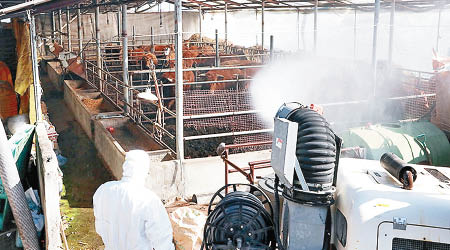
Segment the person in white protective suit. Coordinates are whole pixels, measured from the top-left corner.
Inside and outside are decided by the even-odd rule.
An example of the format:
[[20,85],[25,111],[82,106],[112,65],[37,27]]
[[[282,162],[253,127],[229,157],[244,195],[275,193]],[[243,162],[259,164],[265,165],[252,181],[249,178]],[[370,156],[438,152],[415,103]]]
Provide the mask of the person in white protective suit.
[[110,181],[100,186],[95,193],[93,199],[96,232],[100,235],[105,245],[105,250],[174,250],[172,227],[165,209],[160,199],[150,190],[144,186],[148,171],[150,162],[147,153],[141,150],[133,150],[126,153],[125,160],[123,167],[123,178],[119,181]]

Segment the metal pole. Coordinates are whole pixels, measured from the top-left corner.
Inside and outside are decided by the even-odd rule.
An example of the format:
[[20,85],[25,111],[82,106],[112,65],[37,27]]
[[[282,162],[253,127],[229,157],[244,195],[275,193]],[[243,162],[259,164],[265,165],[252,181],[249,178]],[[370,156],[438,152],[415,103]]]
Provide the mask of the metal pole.
[[[256,8],[255,9],[255,18],[256,22],[258,18],[258,12]],[[256,43],[256,46],[258,46],[258,34],[256,33],[255,37],[256,41],[255,39]]]
[[71,36],[70,21],[70,11],[68,7],[67,6],[66,13],[66,30],[68,42],[68,51],[71,52],[72,50]]
[[225,16],[225,53],[227,53],[228,39],[228,23],[227,19],[228,9],[228,4],[229,3],[225,2],[225,14],[224,12]]
[[150,32],[151,38],[150,36],[151,42],[150,40],[151,46],[151,52],[154,53],[154,38],[153,31],[153,27],[151,27]]
[[317,38],[318,22],[318,0],[315,0],[314,13],[314,51],[315,55],[317,51]]
[[297,21],[296,19],[297,23],[295,24],[297,24],[296,28],[298,29],[296,29],[297,33],[297,51],[301,50],[300,49],[300,19],[299,21],[300,17],[300,12],[298,8],[297,10]]
[[388,64],[390,67],[392,64],[392,59],[394,40],[394,31],[395,13],[395,8],[396,8],[395,4],[396,4],[395,0],[391,0],[390,27],[389,45]]
[[354,60],[356,57],[357,48],[356,50],[357,43],[357,29],[356,25],[357,21],[357,10],[355,7],[354,12],[354,50],[353,52],[354,56]]
[[[79,54],[80,58],[83,58],[83,39],[82,32],[81,15],[81,11],[79,7],[77,10],[77,26],[78,38]],[[78,6],[81,7],[81,5]]]
[[440,33],[441,16],[442,9],[442,7],[439,11],[438,20],[437,34],[436,43],[436,52],[440,51],[439,50],[439,47]]
[[265,6],[265,2],[266,1],[262,0],[262,7],[261,16],[262,14],[261,19],[261,45],[263,51],[264,49],[264,18]]
[[218,67],[220,66],[219,51],[219,44],[218,31],[216,28],[215,33],[215,44],[216,48],[215,53],[215,66]]
[[121,13],[122,15],[121,11],[121,7],[122,6],[118,5],[117,10],[117,32],[118,40],[120,40],[121,36]]
[[[103,90],[102,75],[101,69],[102,67],[101,58],[101,51],[100,36],[99,17],[99,7],[98,5],[95,9],[95,28],[96,48],[96,56],[98,71],[99,85],[99,89],[102,93]],[[96,4],[98,4],[100,0],[96,0]]]
[[62,47],[63,46],[62,29],[62,12],[60,8],[58,11],[58,23],[59,39],[59,43]]
[[135,45],[136,34],[135,31],[135,27],[133,24],[132,29],[132,37],[133,45]]
[[54,11],[51,11],[50,15],[51,19],[50,17],[52,32],[51,36],[53,44],[55,41],[55,37],[56,25],[54,17],[54,13],[55,15]]
[[200,4],[199,6],[199,40],[201,44],[202,41],[202,8]]
[[377,82],[376,84],[377,78],[377,51],[377,42],[378,28],[379,18],[380,4],[380,0],[375,0],[374,19],[373,37],[373,41],[372,60],[372,65],[374,76],[374,85],[373,94],[375,97],[376,93],[376,88]]
[[176,56],[175,60],[176,88],[176,145],[177,159],[181,161],[184,160],[184,137],[183,124],[184,126],[183,117],[183,71],[182,62],[183,58],[182,51],[182,4],[182,0],[175,0],[175,50]]
[[36,117],[36,121],[40,121],[42,120],[41,113],[41,89],[39,75],[37,51],[36,42],[35,18],[34,16],[30,16],[30,42],[32,61],[33,81],[34,87],[35,103]]
[[270,38],[270,61],[274,60],[273,59],[273,55],[274,57],[273,52],[273,35],[271,35]]
[[129,85],[128,81],[129,77],[128,68],[128,46],[127,25],[127,5],[123,3],[122,8],[122,54],[123,52],[122,61],[122,68],[124,88],[123,90],[124,96],[125,101],[124,108],[125,113],[128,113],[128,107],[126,103],[128,103],[129,99],[128,92],[129,92],[128,85]]

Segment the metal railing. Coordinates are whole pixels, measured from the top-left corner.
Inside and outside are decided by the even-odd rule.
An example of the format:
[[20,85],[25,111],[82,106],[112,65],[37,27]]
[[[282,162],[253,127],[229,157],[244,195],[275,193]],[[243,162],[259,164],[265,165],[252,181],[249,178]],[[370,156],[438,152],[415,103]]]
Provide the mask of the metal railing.
[[[163,139],[164,136],[174,141],[175,136],[164,127],[164,122],[153,113],[145,113],[142,106],[149,105],[156,108],[156,113],[166,113],[174,117],[176,116],[173,112],[164,107],[161,107],[153,103],[144,103],[136,96],[141,92],[130,85],[126,85],[118,78],[109,72],[103,69],[99,69],[95,63],[86,60],[84,61],[86,76],[86,80],[89,85],[101,93],[103,97],[107,99],[111,103],[122,112],[128,111],[124,114],[147,132],[151,134],[156,141],[174,152]],[[125,97],[126,92],[128,92],[128,101]],[[151,128],[145,125],[150,124]],[[123,108],[127,106],[127,110]]]
[[[260,169],[269,168],[271,167],[270,163],[270,159],[257,161],[248,162],[248,167],[240,167],[229,159],[229,149],[235,149],[249,147],[255,147],[260,146],[271,145],[273,141],[264,141],[262,142],[258,142],[238,144],[226,145],[224,143],[219,145],[217,149],[217,154],[220,156],[224,163],[225,171],[225,186],[227,186],[229,182],[229,174],[237,172],[242,174],[247,180],[251,184],[255,184],[255,180],[257,177],[255,174],[255,170]],[[228,187],[225,191],[226,195],[228,192]]]

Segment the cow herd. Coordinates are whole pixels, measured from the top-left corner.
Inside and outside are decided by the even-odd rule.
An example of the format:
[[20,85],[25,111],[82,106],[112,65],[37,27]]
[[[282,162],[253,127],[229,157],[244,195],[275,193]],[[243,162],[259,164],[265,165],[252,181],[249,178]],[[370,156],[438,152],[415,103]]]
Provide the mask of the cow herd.
[[[188,40],[183,42],[183,69],[192,69],[183,72],[183,90],[212,90],[210,91],[237,89],[248,89],[251,81],[250,80],[257,72],[261,63],[250,59],[243,51],[239,51],[232,53],[225,53],[221,50],[216,60],[216,52],[214,47],[210,45],[204,44],[201,46]],[[156,44],[149,46],[146,45],[136,46],[128,50],[129,62],[129,72],[141,72],[133,74],[134,84],[137,85],[149,82],[149,74],[141,73],[151,69],[155,70],[157,79],[164,85],[164,97],[175,97],[175,87],[176,79],[174,69],[175,67],[175,46],[172,44]],[[116,58],[121,60],[122,55],[121,51],[118,47],[108,46],[105,52],[105,58]],[[173,104],[173,100],[167,104],[170,109]],[[215,69],[217,59],[220,67]],[[195,82],[202,84],[191,84]],[[168,72],[167,69],[173,70]]]

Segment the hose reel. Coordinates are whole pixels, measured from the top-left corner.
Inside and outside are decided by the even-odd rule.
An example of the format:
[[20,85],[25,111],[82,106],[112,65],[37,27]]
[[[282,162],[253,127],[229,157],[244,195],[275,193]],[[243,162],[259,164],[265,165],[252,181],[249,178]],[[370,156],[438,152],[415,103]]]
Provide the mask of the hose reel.
[[[276,243],[275,239],[276,235],[273,220],[273,210],[269,199],[266,194],[256,186],[249,184],[228,184],[220,189],[213,195],[208,208],[208,217],[204,229],[204,235],[202,249],[211,250],[233,250],[237,249],[244,250],[269,249],[275,249]],[[226,189],[230,188],[234,191],[224,195]],[[245,186],[249,191],[242,191],[237,189]],[[269,211],[263,206],[268,203]],[[218,201],[217,205],[213,206]]]

